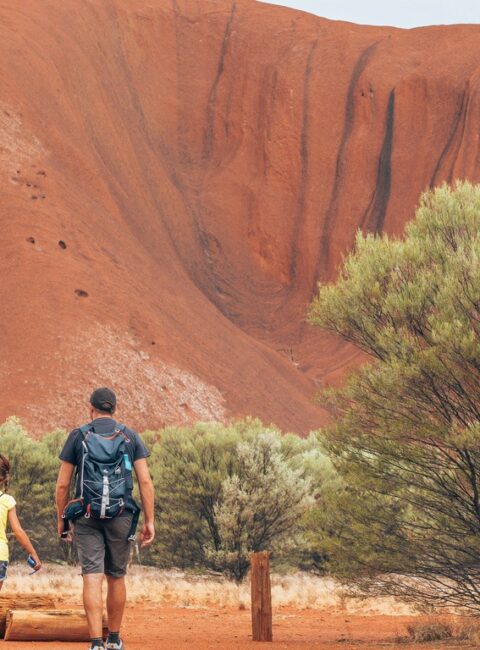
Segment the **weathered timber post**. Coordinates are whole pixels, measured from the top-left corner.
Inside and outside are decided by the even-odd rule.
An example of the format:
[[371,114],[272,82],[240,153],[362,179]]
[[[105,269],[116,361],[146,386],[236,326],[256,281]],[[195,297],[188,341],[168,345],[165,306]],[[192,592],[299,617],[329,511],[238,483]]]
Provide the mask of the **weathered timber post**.
[[272,641],[272,617],[271,588],[269,566],[269,552],[259,552],[251,554],[251,602],[252,624],[252,641]]

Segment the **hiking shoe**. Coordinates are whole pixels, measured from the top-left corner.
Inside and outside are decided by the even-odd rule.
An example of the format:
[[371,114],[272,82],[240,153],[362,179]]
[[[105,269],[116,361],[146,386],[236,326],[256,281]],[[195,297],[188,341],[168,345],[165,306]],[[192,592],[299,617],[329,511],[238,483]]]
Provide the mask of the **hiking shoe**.
[[120,639],[118,643],[116,642],[112,642],[107,640],[105,648],[107,649],[105,650],[125,650],[125,646],[124,645],[123,640]]
[[102,644],[102,646],[95,645],[97,646],[90,646],[89,650],[105,650],[105,648]]

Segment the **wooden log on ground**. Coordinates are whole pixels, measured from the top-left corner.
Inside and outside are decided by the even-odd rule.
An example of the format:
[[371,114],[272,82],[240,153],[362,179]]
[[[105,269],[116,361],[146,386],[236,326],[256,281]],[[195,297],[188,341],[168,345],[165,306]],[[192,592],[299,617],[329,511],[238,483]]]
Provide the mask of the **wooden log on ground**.
[[[5,641],[88,641],[90,638],[85,614],[83,610],[18,610],[11,610],[7,613]],[[104,619],[104,634],[107,634],[107,625]]]
[[251,602],[252,624],[252,641],[272,641],[272,615],[271,592],[270,574],[269,565],[269,552],[260,552],[251,554]]
[[50,609],[54,608],[56,604],[52,596],[19,594],[15,595],[9,595],[0,595],[0,638],[4,638],[5,633],[7,612],[12,609]]

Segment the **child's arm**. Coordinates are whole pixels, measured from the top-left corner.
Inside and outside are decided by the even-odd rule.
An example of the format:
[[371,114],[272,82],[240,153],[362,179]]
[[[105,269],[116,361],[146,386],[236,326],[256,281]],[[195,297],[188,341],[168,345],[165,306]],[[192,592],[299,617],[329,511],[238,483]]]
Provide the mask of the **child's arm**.
[[32,556],[36,563],[34,570],[37,571],[41,568],[41,562],[28,536],[22,527],[16,513],[16,509],[15,507],[8,511],[8,522],[10,527],[16,538],[25,550]]

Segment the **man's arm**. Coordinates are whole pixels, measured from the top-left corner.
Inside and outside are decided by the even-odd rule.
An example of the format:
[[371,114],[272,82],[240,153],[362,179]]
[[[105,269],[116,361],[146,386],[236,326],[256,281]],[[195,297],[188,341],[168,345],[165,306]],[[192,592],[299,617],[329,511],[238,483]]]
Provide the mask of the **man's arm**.
[[[63,512],[68,502],[69,498],[70,485],[75,467],[73,464],[62,460],[61,463],[56,485],[56,497],[57,519],[57,530],[60,537],[64,531],[64,523],[62,517]],[[67,541],[71,541],[69,538]]]
[[153,484],[148,467],[147,460],[144,458],[134,461],[134,467],[139,486],[144,515],[144,522],[141,533],[141,546],[144,547],[148,546],[153,542],[155,534],[154,527],[154,489]]

